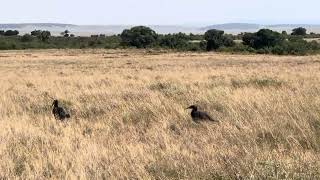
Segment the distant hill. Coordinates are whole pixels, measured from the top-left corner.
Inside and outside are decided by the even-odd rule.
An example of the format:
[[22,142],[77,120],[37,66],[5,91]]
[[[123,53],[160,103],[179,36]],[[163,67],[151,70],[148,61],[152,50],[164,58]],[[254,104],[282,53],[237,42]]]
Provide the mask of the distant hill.
[[[80,25],[68,24],[46,23],[25,23],[23,24],[0,24],[0,30],[6,30],[11,29],[18,30],[22,34],[29,33],[35,29],[40,30],[46,30],[50,31],[54,35],[60,35],[61,32],[67,29],[73,34],[77,36],[88,36],[98,34],[104,34],[108,35],[117,34],[121,33],[124,29],[132,28],[135,25]],[[203,33],[198,27],[187,26],[171,25],[146,25],[154,29],[158,33],[163,34],[183,32],[186,33]]]
[[284,24],[264,25],[259,24],[241,23],[227,23],[225,24],[219,24],[208,26],[199,29],[203,30],[201,31],[206,31],[210,29],[216,29],[223,30],[227,33],[236,34],[243,32],[255,32],[260,29],[265,28],[271,29],[279,32],[284,31],[291,32],[292,29],[298,27],[302,27],[306,28],[309,32],[313,32],[320,33],[320,25],[310,24]]
[[[262,28],[268,28],[280,32],[284,30],[290,33],[292,29],[296,27],[303,27],[307,28],[308,32],[320,33],[320,25],[304,24],[284,24],[266,25],[247,23],[227,23],[225,24],[217,24],[203,27],[193,26],[167,25],[145,25],[152,28],[158,33],[162,34],[175,33],[181,32],[186,33],[202,34],[211,29],[218,29],[223,30],[227,33],[236,34],[243,32],[254,32]],[[20,24],[0,24],[0,30],[6,30],[10,29],[17,30],[22,34],[29,33],[35,29],[40,30],[48,30],[54,35],[60,35],[61,32],[67,29],[73,34],[77,36],[88,36],[98,34],[107,34],[105,35],[119,34],[125,29],[133,27],[133,25],[77,25],[71,24],[49,23],[24,23]]]
[[288,27],[292,28],[301,27],[309,28],[307,27],[312,28],[320,28],[320,23],[319,25],[315,24],[276,24],[272,25],[267,25],[267,27],[274,28]]
[[77,25],[67,24],[51,23],[22,23],[18,24],[0,24],[0,29],[15,28],[23,28],[32,26],[37,27],[70,27],[75,26]]
[[240,29],[244,30],[249,29],[259,29],[261,25],[257,24],[243,23],[228,23],[224,24],[219,24],[208,26],[200,29],[206,30],[213,29],[230,30],[235,30]]

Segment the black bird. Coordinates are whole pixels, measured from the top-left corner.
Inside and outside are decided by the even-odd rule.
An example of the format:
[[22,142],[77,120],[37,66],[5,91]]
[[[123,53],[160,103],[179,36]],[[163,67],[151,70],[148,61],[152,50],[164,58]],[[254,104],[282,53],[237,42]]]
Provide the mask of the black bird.
[[52,113],[54,115],[55,119],[59,120],[63,120],[67,118],[70,118],[70,114],[66,113],[66,111],[61,107],[59,107],[58,102],[58,100],[54,100],[52,106],[53,106]]
[[191,114],[192,120],[197,123],[199,123],[199,121],[203,121],[207,120],[209,121],[218,122],[208,115],[209,114],[203,111],[198,111],[198,107],[195,105],[192,105],[186,109],[192,109]]

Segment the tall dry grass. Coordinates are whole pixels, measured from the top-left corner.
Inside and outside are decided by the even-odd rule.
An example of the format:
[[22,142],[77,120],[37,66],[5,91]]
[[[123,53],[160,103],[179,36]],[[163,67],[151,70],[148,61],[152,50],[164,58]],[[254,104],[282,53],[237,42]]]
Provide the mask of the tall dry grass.
[[[43,179],[47,178],[62,179],[213,179],[221,178],[226,179],[244,178],[249,179],[320,179],[320,56],[296,57],[256,56],[184,53],[161,53],[148,51],[120,50],[105,51],[99,50],[59,50],[46,51],[0,51],[0,128],[0,179]],[[205,123],[193,124],[185,107],[195,103],[222,122],[218,124]],[[71,114],[72,118],[67,122],[56,121],[51,114],[52,97],[58,98]]]

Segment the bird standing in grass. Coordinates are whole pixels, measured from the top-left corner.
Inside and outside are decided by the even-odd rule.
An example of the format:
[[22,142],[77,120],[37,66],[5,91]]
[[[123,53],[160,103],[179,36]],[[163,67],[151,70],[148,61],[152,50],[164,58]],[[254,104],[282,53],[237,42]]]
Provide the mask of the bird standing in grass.
[[191,114],[192,120],[197,123],[199,123],[199,121],[204,121],[208,120],[209,121],[218,122],[218,121],[213,119],[212,117],[208,115],[209,114],[203,111],[198,111],[198,107],[196,105],[192,105],[187,108],[188,109],[192,109]]
[[70,114],[66,113],[66,111],[61,107],[59,107],[58,102],[58,100],[54,100],[52,105],[53,107],[52,112],[55,118],[55,119],[59,120],[63,120],[67,118],[70,118]]

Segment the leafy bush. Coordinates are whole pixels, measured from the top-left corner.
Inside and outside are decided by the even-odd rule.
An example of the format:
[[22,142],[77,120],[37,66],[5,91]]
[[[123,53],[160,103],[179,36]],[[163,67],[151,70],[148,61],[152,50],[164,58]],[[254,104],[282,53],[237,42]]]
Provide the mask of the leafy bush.
[[[303,39],[303,36],[292,36],[288,35],[284,36],[285,32],[281,34],[267,29],[262,29],[255,33],[246,33],[242,36],[243,44],[251,47],[255,49],[258,54],[263,54],[292,55],[305,55],[314,53],[319,52],[320,49],[319,45],[316,41],[308,42]],[[297,32],[305,30],[298,28],[294,29],[295,34],[303,34]]]
[[4,36],[15,36],[19,34],[19,31],[15,30],[6,30],[8,31],[4,32]]
[[205,34],[204,37],[207,42],[206,50],[209,51],[218,49],[218,48],[223,46],[230,47],[234,45],[234,42],[232,38],[229,37],[231,36],[224,35],[224,31],[214,29],[210,29],[212,30],[208,30]]
[[21,37],[21,41],[24,42],[30,42],[34,39],[33,38],[30,34],[25,34]]
[[0,50],[5,50],[9,49],[9,47],[7,43],[8,42],[3,41],[0,41]]
[[298,37],[290,37],[288,40],[281,44],[277,45],[272,48],[272,54],[285,55],[305,55],[314,53],[318,51],[319,51],[319,45],[316,41],[308,42],[303,39],[304,38]]
[[258,49],[266,48],[275,46],[281,44],[285,41],[285,38],[280,33],[267,29],[262,29],[255,33],[248,33],[244,34],[243,39],[243,44],[247,45],[253,48]]
[[306,29],[302,27],[298,27],[298,28],[293,29],[291,35],[298,36],[305,36],[307,34],[307,30]]
[[159,44],[161,47],[173,49],[183,49],[188,46],[188,43],[190,39],[186,34],[182,33],[177,33],[179,34],[170,34],[162,36],[159,36]]
[[195,43],[189,42],[185,50],[190,51],[202,51],[204,50],[200,47],[200,43]]
[[39,39],[44,42],[47,41],[48,41],[49,37],[50,39],[51,33],[48,31],[42,31],[40,35],[39,34]]
[[91,40],[88,42],[88,46],[92,47],[95,46],[96,42],[95,40]]
[[71,35],[69,33],[71,32],[68,30],[66,30],[60,33],[61,35],[61,36],[65,37],[69,37]]
[[31,32],[32,37],[33,36],[37,36],[36,37],[40,35],[42,31],[40,30],[35,30]]
[[31,32],[31,35],[34,36],[38,37],[42,42],[47,42],[51,36],[51,32],[49,31],[35,30]]
[[122,32],[120,36],[122,41],[122,44],[126,46],[134,46],[138,48],[145,48],[154,46],[157,40],[158,36],[155,31],[148,27],[142,26],[137,26],[130,29],[127,29]]
[[207,42],[203,40],[204,41],[200,41],[199,46],[201,50],[206,50],[207,46]]
[[223,39],[223,46],[227,47],[231,47],[235,45],[235,43],[233,39],[232,35],[225,35]]
[[221,52],[236,53],[241,53],[245,54],[256,53],[256,50],[255,49],[251,47],[240,43],[241,44],[235,44],[234,46],[230,47],[222,47],[218,49]]
[[316,41],[314,40],[308,43],[308,48],[314,51],[319,51],[320,49],[320,44]]

